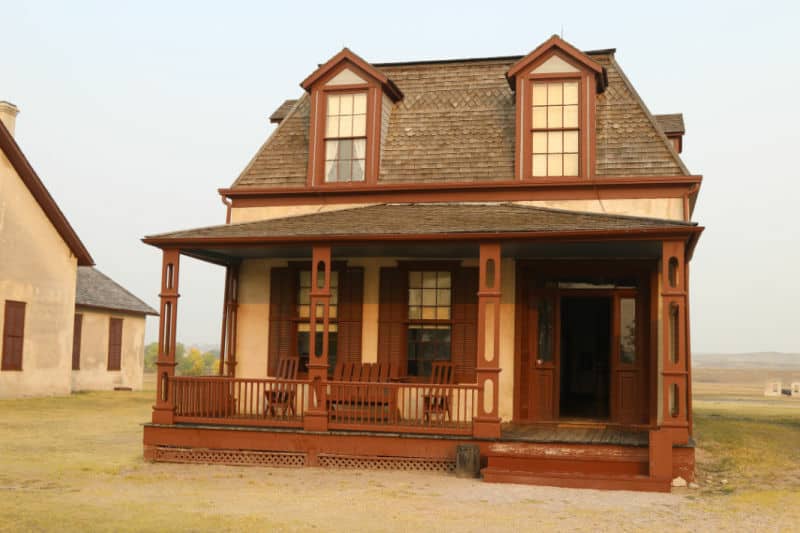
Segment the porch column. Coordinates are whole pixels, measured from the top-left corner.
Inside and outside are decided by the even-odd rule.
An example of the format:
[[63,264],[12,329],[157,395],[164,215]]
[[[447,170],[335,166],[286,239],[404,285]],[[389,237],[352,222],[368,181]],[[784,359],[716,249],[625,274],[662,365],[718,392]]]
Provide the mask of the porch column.
[[501,248],[499,243],[483,243],[480,245],[479,274],[477,351],[476,372],[478,387],[478,403],[473,424],[473,435],[477,438],[500,438],[500,418],[498,414],[499,394],[499,351],[500,329],[499,325],[501,290]]
[[[305,430],[322,431],[327,430],[327,410],[326,406],[329,344],[329,307],[331,295],[330,287],[331,279],[331,247],[326,245],[320,245],[312,247],[312,285],[310,293],[310,316],[309,357],[308,370],[311,390],[308,409],[304,417],[304,426]],[[321,322],[321,327],[320,343],[317,338],[317,329]]]
[[180,254],[178,249],[163,249],[162,278],[160,296],[160,314],[158,344],[157,375],[157,394],[156,403],[153,408],[152,422],[156,424],[172,424],[174,417],[174,400],[169,381],[173,377],[176,364],[175,359],[178,292],[179,268]]
[[230,377],[235,377],[236,357],[236,338],[237,326],[238,292],[239,268],[239,264],[233,264],[226,267],[226,273],[225,288],[222,319],[222,328],[220,348],[220,363],[218,371],[219,375],[226,375]]
[[677,241],[663,241],[660,278],[661,298],[661,327],[662,335],[661,388],[662,396],[660,426],[669,433],[673,444],[687,443],[689,435],[689,402],[688,329],[688,270],[685,261],[685,242]]

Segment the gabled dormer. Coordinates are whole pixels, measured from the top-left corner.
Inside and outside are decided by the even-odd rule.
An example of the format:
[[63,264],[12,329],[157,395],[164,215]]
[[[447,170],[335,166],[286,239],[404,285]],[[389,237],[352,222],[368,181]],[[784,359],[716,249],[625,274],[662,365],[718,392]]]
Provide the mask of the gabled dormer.
[[349,49],[345,48],[303,81],[301,85],[310,95],[311,104],[309,130],[308,187],[322,186],[377,183],[384,115],[383,107],[402,98],[402,93],[392,81]]
[[554,35],[533,51],[512,65],[506,75],[516,97],[516,126],[515,175],[517,179],[529,180],[587,179],[595,174],[595,138],[596,94],[604,91],[607,83],[603,67],[559,37]]

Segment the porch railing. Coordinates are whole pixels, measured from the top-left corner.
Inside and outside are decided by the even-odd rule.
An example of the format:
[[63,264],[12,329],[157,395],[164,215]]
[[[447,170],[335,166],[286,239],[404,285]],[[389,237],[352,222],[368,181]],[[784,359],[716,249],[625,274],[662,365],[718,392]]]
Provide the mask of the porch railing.
[[[394,382],[382,383],[327,381],[325,408],[328,414],[328,427],[334,429],[464,435],[472,434],[472,422],[477,412],[478,385],[474,384],[442,385],[400,383]],[[303,427],[303,416],[311,402],[315,402],[309,380],[247,379],[216,376],[208,377],[176,377],[169,378],[168,391],[175,408],[174,422],[188,423],[272,427]]]
[[169,387],[175,408],[175,422],[184,422],[235,425],[303,427],[303,413],[307,409],[309,382],[299,380],[255,379],[245,379],[213,376],[215,377],[172,377],[169,381]]

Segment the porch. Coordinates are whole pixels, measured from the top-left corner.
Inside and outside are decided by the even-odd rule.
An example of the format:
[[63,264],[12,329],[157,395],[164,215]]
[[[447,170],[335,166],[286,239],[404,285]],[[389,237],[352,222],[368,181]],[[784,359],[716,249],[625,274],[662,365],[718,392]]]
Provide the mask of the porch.
[[[158,392],[152,423],[145,428],[145,454],[149,459],[248,463],[336,466],[409,465],[448,470],[455,464],[456,444],[478,444],[488,481],[521,480],[532,472],[550,472],[554,481],[579,471],[601,486],[596,474],[630,477],[631,487],[660,487],[678,471],[688,477],[690,470],[677,448],[689,442],[688,349],[685,332],[685,261],[696,233],[690,224],[502,205],[496,208],[483,205],[441,213],[441,206],[376,212],[364,208],[184,232],[145,239],[164,249]],[[225,266],[227,274],[222,322],[220,376],[192,377],[174,376],[179,267],[181,254]],[[604,348],[591,357],[607,363],[594,373],[607,383],[593,388],[594,403],[602,412],[590,415],[559,405],[576,394],[560,390],[569,385],[567,337],[563,337],[561,304],[577,290],[600,296],[606,307]],[[375,365],[391,368],[383,378],[343,379],[338,369],[342,364]],[[455,378],[445,382],[431,379],[431,367],[439,363],[453,365]],[[294,376],[281,375],[277,367],[287,358],[299,359],[301,370]],[[398,227],[358,234],[369,221]],[[639,326],[622,341],[617,331]],[[483,231],[468,231],[477,222]],[[620,319],[627,304],[627,322]]]

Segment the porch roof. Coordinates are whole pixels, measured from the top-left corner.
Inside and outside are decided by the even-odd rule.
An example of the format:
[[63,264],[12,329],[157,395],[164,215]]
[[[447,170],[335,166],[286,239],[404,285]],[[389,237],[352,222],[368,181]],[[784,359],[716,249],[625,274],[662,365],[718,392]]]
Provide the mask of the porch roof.
[[143,239],[145,243],[164,248],[173,247],[185,250],[217,249],[224,255],[229,255],[231,248],[260,245],[295,245],[324,242],[337,244],[397,241],[477,241],[489,239],[498,240],[652,240],[669,237],[674,238],[689,237],[703,230],[694,223],[672,220],[570,211],[509,203],[407,203],[403,204],[380,204],[251,222],[197,228],[148,236]]

